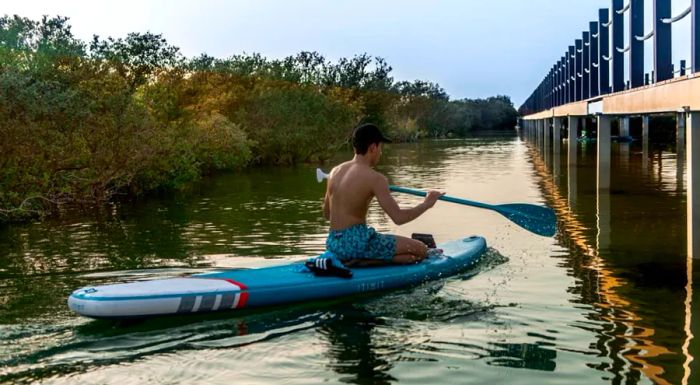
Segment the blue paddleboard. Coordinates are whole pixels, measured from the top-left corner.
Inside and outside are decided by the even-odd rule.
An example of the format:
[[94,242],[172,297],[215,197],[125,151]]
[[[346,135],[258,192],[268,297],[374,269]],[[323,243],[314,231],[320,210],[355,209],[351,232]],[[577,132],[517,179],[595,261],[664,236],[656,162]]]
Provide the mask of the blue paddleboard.
[[361,293],[405,287],[453,275],[473,265],[486,250],[485,238],[475,236],[438,245],[444,252],[413,265],[358,268],[352,268],[353,277],[349,279],[337,277],[321,277],[314,275],[302,262],[264,268],[231,270],[193,275],[185,277],[86,287],[73,292],[68,299],[69,308],[80,315],[93,318],[136,318],[233,310],[341,297]]

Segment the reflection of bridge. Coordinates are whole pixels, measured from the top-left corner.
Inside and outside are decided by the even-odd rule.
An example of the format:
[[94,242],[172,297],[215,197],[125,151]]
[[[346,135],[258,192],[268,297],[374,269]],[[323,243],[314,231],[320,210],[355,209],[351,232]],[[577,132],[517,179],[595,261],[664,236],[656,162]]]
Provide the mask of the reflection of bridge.
[[[590,23],[588,30],[567,49],[520,109],[520,125],[524,135],[547,153],[558,150],[563,131],[568,135],[568,162],[570,171],[575,172],[579,131],[596,130],[597,152],[597,194],[599,242],[604,245],[608,236],[610,202],[609,197],[612,131],[616,126],[619,139],[630,140],[630,118],[642,116],[641,136],[644,162],[648,160],[650,131],[657,129],[650,118],[653,114],[675,117],[679,183],[683,184],[684,169],[687,164],[687,204],[688,262],[686,312],[686,343],[683,348],[686,355],[684,383],[694,383],[700,372],[699,356],[700,344],[700,314],[692,313],[693,259],[700,257],[700,0],[673,0],[689,2],[690,6],[673,16],[672,11],[672,0],[650,0],[653,11],[645,17],[645,0],[612,0],[611,9],[599,9],[598,20]],[[690,67],[681,59],[678,70],[674,69],[672,34],[676,23],[690,18],[691,27],[690,52]],[[653,46],[651,71],[645,73],[645,41]],[[645,19],[652,27],[645,32]],[[596,122],[594,127],[585,127],[592,122]]]
[[601,255],[610,241],[610,209],[609,194],[597,194],[596,205],[595,242],[590,242],[588,238],[591,228],[576,216],[577,176],[576,166],[567,168],[566,180],[560,181],[558,177],[562,171],[556,167],[560,162],[560,153],[555,149],[552,158],[543,157],[539,151],[532,151],[532,159],[540,187],[544,194],[547,202],[557,213],[559,229],[558,240],[572,252],[564,262],[578,280],[581,301],[593,306],[594,311],[588,318],[602,320],[605,324],[599,333],[596,348],[613,363],[609,366],[602,366],[598,369],[609,371],[622,383],[637,383],[640,372],[656,384],[667,385],[675,383],[666,379],[669,375],[668,368],[658,364],[660,356],[673,354],[668,347],[655,341],[657,332],[654,328],[654,322],[643,318],[634,311],[633,300],[618,292],[629,283],[612,269]]

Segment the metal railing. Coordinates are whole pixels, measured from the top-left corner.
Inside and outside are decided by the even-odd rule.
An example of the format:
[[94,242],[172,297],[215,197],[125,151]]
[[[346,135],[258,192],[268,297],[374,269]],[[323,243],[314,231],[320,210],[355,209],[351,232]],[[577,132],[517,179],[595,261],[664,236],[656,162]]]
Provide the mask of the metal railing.
[[[693,74],[700,72],[700,0],[691,0],[691,6],[676,16],[671,15],[671,0],[646,0],[653,1],[653,29],[645,34],[644,29],[644,0],[628,0],[628,4],[623,4],[623,0],[612,0],[611,9],[599,9],[599,17],[597,21],[590,22],[589,29],[583,32],[581,38],[576,40],[553,66],[539,85],[519,109],[521,117],[563,105],[671,79],[678,73],[684,77],[687,69]],[[676,71],[672,62],[672,24],[685,18],[691,15],[691,66],[686,68],[686,60],[681,61],[680,70]],[[650,76],[644,73],[644,42],[653,38],[653,70]],[[629,79],[625,80],[625,55],[627,54]],[[625,13],[629,13],[630,26],[625,32]],[[628,46],[624,46],[625,36],[631,36]]]

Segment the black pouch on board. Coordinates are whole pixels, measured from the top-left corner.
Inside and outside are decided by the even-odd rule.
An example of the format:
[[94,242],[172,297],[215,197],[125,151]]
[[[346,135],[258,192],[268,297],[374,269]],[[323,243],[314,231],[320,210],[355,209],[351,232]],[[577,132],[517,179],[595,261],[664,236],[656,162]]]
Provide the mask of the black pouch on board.
[[418,240],[422,242],[429,248],[435,248],[437,247],[434,239],[432,234],[413,233],[411,237],[413,239]]

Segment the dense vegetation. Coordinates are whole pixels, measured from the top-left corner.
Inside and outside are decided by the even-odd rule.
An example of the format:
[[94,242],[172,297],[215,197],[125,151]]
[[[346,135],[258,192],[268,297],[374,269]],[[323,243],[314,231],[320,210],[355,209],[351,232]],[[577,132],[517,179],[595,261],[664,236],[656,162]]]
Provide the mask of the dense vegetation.
[[57,17],[36,21],[16,16],[0,17],[0,222],[35,216],[65,205],[92,205],[106,202],[118,194],[134,195],[158,189],[177,187],[213,170],[230,170],[257,164],[285,164],[321,160],[346,142],[352,127],[362,120],[376,122],[398,140],[413,140],[423,137],[463,136],[473,130],[513,128],[517,114],[508,97],[500,96],[482,100],[451,100],[439,85],[425,81],[397,82],[391,76],[392,69],[383,59],[362,55],[332,63],[316,52],[304,52],[279,60],[270,60],[256,54],[219,59],[204,55],[189,59],[184,57],[159,34],[133,33],[120,39],[94,37],[88,44],[73,37],[67,18]]

